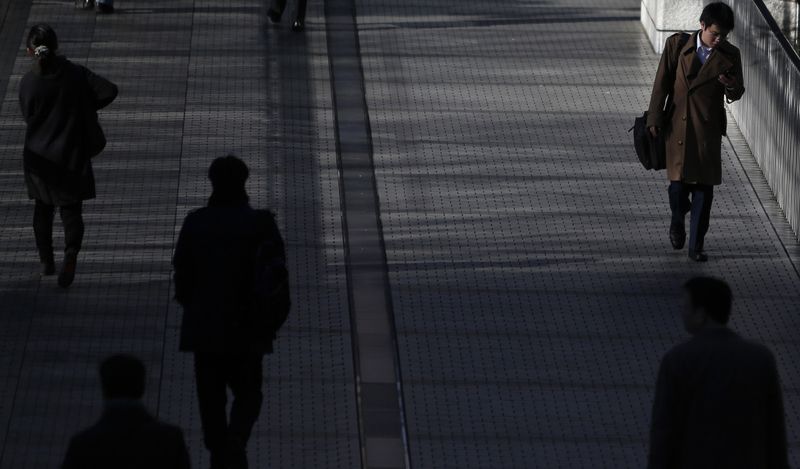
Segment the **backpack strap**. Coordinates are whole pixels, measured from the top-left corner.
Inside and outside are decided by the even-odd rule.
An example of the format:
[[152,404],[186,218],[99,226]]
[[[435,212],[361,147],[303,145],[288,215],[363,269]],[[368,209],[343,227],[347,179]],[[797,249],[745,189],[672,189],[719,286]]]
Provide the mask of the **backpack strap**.
[[680,53],[687,43],[691,36],[690,34],[686,33],[680,33],[681,35],[678,45],[675,52],[675,56],[671,58],[670,62],[671,66],[672,77],[671,84],[675,81],[680,57]]

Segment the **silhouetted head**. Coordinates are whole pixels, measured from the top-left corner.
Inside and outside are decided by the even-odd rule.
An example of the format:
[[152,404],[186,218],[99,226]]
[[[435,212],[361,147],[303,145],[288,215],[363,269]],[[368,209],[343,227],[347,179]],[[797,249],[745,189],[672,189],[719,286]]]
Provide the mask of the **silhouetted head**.
[[132,356],[123,354],[118,354],[107,358],[100,364],[100,373],[103,392],[105,399],[141,399],[144,393],[145,385],[145,368],[143,363],[138,359]]
[[707,5],[703,10],[700,18],[701,32],[701,39],[704,44],[709,47],[714,48],[722,41],[726,39],[727,35],[734,29],[734,12],[728,5],[722,2],[715,2]]
[[212,194],[208,205],[237,205],[248,202],[248,197],[245,188],[245,184],[249,175],[249,171],[247,165],[237,157],[229,154],[228,156],[216,158],[209,167],[208,176],[212,185]]
[[35,25],[30,29],[26,43],[26,48],[28,55],[35,57],[39,65],[44,68],[48,65],[55,56],[58,49],[58,39],[56,34],[52,27],[45,23],[41,23]]
[[688,332],[694,333],[706,326],[722,326],[727,325],[731,314],[732,296],[731,290],[727,283],[719,279],[708,277],[694,277],[684,284],[686,295],[686,302],[683,315],[684,325]]

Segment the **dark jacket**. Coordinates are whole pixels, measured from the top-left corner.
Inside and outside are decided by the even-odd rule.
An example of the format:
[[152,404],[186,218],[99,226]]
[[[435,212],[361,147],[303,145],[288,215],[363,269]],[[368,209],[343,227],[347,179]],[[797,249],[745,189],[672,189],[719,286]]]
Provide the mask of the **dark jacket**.
[[210,206],[193,211],[186,217],[177,242],[173,259],[175,288],[175,298],[183,307],[180,347],[182,351],[204,351],[223,352],[254,351],[271,354],[275,332],[254,327],[252,295],[256,254],[259,242],[269,236],[275,239],[281,255],[285,256],[284,245],[273,216],[269,211],[252,209],[244,203],[237,206]]
[[[680,34],[676,34],[667,39],[654,82],[648,114],[647,125],[661,127],[665,136],[667,159],[667,175],[669,180],[712,185],[720,185],[722,172],[721,159],[721,141],[726,132],[727,122],[724,100],[733,101],[740,99],[744,92],[741,58],[739,49],[724,40],[718,45],[703,65],[696,55],[697,35],[696,31],[679,50]],[[717,78],[727,70],[737,81],[737,87],[729,91]],[[664,110],[665,101],[669,95],[673,104]],[[676,58],[677,69],[673,69],[673,62]]]
[[727,328],[702,330],[693,338],[675,347],[663,357],[658,375],[652,419],[649,469],[789,469],[781,387],[774,357],[766,347],[744,340]]
[[109,105],[117,96],[118,90],[114,84],[87,69],[62,57],[55,57],[45,70],[37,64],[21,80],[19,91],[19,100],[23,117],[27,125],[24,149],[24,168],[29,197],[54,205],[66,205],[95,197],[95,186],[91,158],[101,152],[106,142],[102,129],[98,122],[97,110]]
[[70,443],[61,469],[190,469],[190,462],[182,431],[177,427],[161,423],[153,417],[138,403],[115,403],[108,406],[101,418],[95,425],[74,436]]

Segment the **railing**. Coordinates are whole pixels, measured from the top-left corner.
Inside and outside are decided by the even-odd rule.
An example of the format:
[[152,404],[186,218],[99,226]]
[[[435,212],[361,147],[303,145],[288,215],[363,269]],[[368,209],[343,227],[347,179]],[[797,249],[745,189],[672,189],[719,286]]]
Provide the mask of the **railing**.
[[735,11],[736,27],[732,33],[731,42],[740,48],[742,54],[743,74],[746,91],[742,99],[731,106],[731,110],[768,182],[796,235],[800,234],[800,59],[795,49],[783,34],[762,0],[729,2]]

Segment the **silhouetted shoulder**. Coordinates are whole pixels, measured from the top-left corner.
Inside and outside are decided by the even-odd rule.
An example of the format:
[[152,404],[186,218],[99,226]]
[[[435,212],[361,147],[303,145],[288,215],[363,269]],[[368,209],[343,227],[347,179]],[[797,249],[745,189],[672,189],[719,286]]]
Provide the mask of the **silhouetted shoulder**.
[[675,346],[665,354],[663,361],[668,364],[683,365],[691,367],[710,359],[737,362],[744,366],[750,365],[754,368],[774,367],[775,361],[773,354],[767,347],[762,344],[743,338],[729,329],[703,332]]
[[71,439],[62,469],[106,467],[126,468],[136,464],[147,464],[150,469],[167,468],[188,468],[189,461],[183,433],[179,427],[164,423],[152,418],[148,418],[144,421],[127,423],[113,422],[103,419],[95,425],[77,434]]

